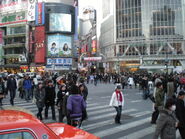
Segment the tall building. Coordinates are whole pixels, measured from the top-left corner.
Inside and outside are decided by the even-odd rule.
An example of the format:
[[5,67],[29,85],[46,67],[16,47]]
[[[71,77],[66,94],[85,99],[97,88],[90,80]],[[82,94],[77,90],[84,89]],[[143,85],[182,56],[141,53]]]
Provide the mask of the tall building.
[[[46,69],[51,70],[71,70],[74,66],[74,53],[73,45],[76,31],[75,29],[76,19],[76,15],[75,6],[77,6],[77,0],[40,0],[36,1],[24,0],[1,0],[0,3],[0,70],[4,71],[5,69],[9,72],[17,72],[29,70],[34,71],[42,70]],[[63,49],[65,44],[66,49]],[[54,52],[50,50],[56,51]]]
[[124,71],[127,69],[134,70],[139,69],[153,69],[174,70],[177,68],[185,69],[185,52],[184,41],[185,37],[184,14],[184,0],[116,0],[110,1],[102,1],[103,13],[103,18],[101,26],[100,45],[101,52],[107,57],[106,65],[111,68],[107,69],[110,71]]

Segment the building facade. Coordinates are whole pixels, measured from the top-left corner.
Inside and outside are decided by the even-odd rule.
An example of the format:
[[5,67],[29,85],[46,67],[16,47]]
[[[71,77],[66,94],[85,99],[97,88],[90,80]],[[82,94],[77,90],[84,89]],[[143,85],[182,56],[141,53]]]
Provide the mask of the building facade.
[[[26,71],[29,70],[33,71],[44,70],[48,68],[51,70],[70,70],[74,65],[73,43],[75,31],[76,18],[75,20],[76,13],[75,8],[73,4],[77,2],[76,0],[44,0],[40,1],[32,0],[34,1],[26,0],[2,0],[0,3],[0,61],[1,71],[16,72]],[[56,44],[55,48],[57,55],[53,55],[51,51],[50,52],[52,42]],[[64,43],[67,48],[63,49]],[[56,67],[51,68],[51,65],[56,66]]]
[[[107,58],[107,62],[114,68],[109,70],[123,71],[128,68],[134,70],[137,68],[152,69],[171,69],[175,70],[175,68],[185,68],[185,57],[184,40],[185,34],[184,27],[184,6],[183,8],[184,0],[114,0],[113,4],[114,6],[112,14],[109,14],[104,20],[102,24],[100,42],[101,40],[101,49],[104,54],[108,53]],[[112,29],[112,40],[108,39],[108,32],[106,32],[106,28]],[[106,23],[106,22],[111,23],[108,28]],[[115,65],[115,60],[117,62]]]

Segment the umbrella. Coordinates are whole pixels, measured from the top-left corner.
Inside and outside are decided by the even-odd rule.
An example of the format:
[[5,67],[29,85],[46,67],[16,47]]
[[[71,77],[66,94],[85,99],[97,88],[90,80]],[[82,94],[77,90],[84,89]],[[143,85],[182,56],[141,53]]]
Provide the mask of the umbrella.
[[60,76],[56,78],[57,83],[59,81],[60,81],[63,77],[64,76]]

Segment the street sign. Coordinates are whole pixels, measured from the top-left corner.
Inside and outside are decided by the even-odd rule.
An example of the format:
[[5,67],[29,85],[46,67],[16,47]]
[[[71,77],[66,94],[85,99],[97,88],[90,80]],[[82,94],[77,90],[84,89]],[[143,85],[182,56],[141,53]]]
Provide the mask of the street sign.
[[101,61],[102,59],[102,57],[84,57],[84,61]]

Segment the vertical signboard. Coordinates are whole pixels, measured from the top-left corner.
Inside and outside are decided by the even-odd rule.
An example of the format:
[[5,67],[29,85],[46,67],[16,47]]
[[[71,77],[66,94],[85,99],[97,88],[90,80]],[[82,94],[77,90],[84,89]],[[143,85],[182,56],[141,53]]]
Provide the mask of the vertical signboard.
[[45,49],[46,51],[45,44],[45,27],[43,26],[37,26],[39,27],[35,27],[35,34],[34,32],[35,36],[35,56],[34,60],[35,58],[35,63],[45,63],[45,58],[46,54]]
[[91,50],[92,54],[95,54],[96,52],[96,48],[97,50],[96,45],[96,40],[92,40],[92,52]]
[[45,15],[44,11],[45,13],[44,8],[45,7],[44,3],[39,2],[36,6],[36,23],[35,21],[36,25],[43,25],[45,22]]
[[2,60],[3,51],[2,47],[3,43],[3,30],[0,30],[0,64],[0,65],[4,64],[1,62],[3,59]]
[[3,44],[3,32],[4,31],[0,30],[0,45]]
[[36,4],[36,0],[28,0],[28,5],[27,18],[28,21],[35,21],[35,16]]

